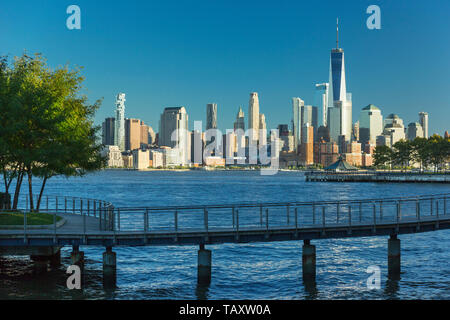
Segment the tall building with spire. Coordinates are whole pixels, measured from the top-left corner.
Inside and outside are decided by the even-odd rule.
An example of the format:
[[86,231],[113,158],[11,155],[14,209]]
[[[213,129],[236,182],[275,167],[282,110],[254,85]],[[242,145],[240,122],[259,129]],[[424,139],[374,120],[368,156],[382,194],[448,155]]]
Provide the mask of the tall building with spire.
[[259,143],[261,146],[267,144],[267,129],[265,116],[264,114],[260,114],[259,117]]
[[125,97],[125,93],[119,93],[116,98],[116,102],[115,103],[116,107],[115,118],[115,125],[114,144],[119,147],[120,152],[121,151],[125,151],[125,101],[126,101]]
[[237,112],[236,120],[234,123],[234,129],[235,131],[239,129],[240,129],[245,132],[245,117],[244,113],[241,106],[240,108],[239,106],[238,114]]
[[328,92],[328,109],[327,124],[330,130],[331,140],[338,141],[341,135],[345,141],[351,140],[352,126],[352,103],[351,94],[347,93],[345,71],[344,52],[343,48],[339,48],[339,32],[338,21],[337,19],[336,34],[336,48],[331,50],[330,59],[329,87]]
[[420,112],[419,115],[419,123],[421,124],[423,131],[424,138],[428,138],[429,137],[428,126],[428,113],[426,112]]
[[301,139],[302,117],[302,111],[304,106],[304,102],[301,98],[297,97],[292,98],[293,116],[293,127],[294,143],[294,147],[295,151],[298,151],[298,148],[301,143]]
[[259,112],[259,102],[258,93],[254,92],[252,92],[251,94],[250,92],[249,109],[249,127],[248,129],[250,130],[249,137],[249,141],[256,142],[258,142],[259,136],[259,125],[260,121]]

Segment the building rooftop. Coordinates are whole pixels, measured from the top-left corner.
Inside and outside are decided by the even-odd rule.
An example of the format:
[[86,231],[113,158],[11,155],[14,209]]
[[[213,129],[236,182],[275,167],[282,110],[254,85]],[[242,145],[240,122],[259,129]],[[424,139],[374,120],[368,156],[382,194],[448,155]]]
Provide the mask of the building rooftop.
[[380,109],[374,105],[373,104],[369,104],[369,105],[363,108],[362,110],[376,110],[380,111]]

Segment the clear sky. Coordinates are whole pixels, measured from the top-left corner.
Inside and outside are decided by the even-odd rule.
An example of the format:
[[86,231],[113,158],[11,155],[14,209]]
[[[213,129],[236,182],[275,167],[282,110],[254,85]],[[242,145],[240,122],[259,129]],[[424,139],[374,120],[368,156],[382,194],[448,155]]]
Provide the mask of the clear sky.
[[[409,0],[282,1],[249,0],[167,1],[60,0],[48,1],[2,0],[0,4],[0,55],[21,55],[25,49],[29,53],[40,52],[47,57],[50,65],[56,66],[68,63],[84,67],[85,83],[90,100],[105,98],[95,120],[99,124],[106,116],[113,116],[115,93],[125,92],[127,96],[126,117],[140,118],[158,130],[158,120],[165,106],[185,106],[189,114],[191,129],[193,120],[206,121],[206,103],[218,102],[218,121],[220,129],[231,128],[239,106],[242,105],[247,119],[249,93],[255,91],[259,93],[261,113],[265,113],[268,127],[273,128],[282,123],[290,124],[292,116],[291,97],[299,96],[308,104],[313,104],[315,83],[328,81],[330,49],[335,46],[335,30],[336,16],[340,21],[340,46],[345,50],[347,90],[353,94],[353,121],[358,120],[360,109],[372,102],[381,109],[383,116],[396,112],[406,123],[418,121],[418,111],[428,111],[430,119],[430,134],[450,129],[450,0],[415,1]],[[81,9],[81,30],[68,30],[66,26],[66,7],[76,3]],[[366,26],[366,9],[371,3],[381,7],[381,30],[369,30]]]

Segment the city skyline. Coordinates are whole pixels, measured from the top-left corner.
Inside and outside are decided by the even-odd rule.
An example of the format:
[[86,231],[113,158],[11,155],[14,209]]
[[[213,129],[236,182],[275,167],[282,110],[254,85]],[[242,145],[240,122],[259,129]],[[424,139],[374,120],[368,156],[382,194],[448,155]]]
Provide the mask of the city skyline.
[[[277,6],[262,1],[252,12],[249,4],[239,4],[238,8],[222,3],[200,6],[192,14],[197,17],[207,17],[210,12],[220,13],[216,18],[219,22],[246,13],[257,25],[252,26],[240,19],[226,30],[210,19],[193,25],[193,17],[183,18],[182,13],[188,3],[168,4],[131,3],[124,7],[113,1],[95,4],[79,1],[83,19],[81,31],[68,31],[63,22],[67,17],[64,4],[46,3],[39,7],[33,4],[4,4],[0,18],[0,25],[5,31],[1,54],[20,55],[25,48],[30,52],[42,52],[54,66],[67,63],[84,66],[83,72],[87,79],[88,95],[91,101],[103,97],[104,101],[96,117],[96,123],[100,125],[104,118],[113,116],[111,109],[117,92],[127,92],[127,115],[131,118],[139,118],[154,128],[158,127],[159,113],[167,106],[185,106],[190,114],[190,128],[194,120],[204,120],[204,105],[213,101],[218,105],[218,129],[232,128],[236,111],[240,105],[246,105],[249,92],[258,92],[261,106],[266,116],[268,128],[276,128],[278,124],[290,123],[291,97],[301,97],[307,105],[314,105],[315,84],[327,81],[329,50],[334,46],[336,17],[339,17],[340,45],[347,53],[346,65],[347,85],[353,93],[353,119],[357,119],[361,109],[370,104],[378,106],[385,114],[396,113],[407,123],[416,122],[418,112],[425,111],[430,114],[429,135],[436,133],[442,134],[446,129],[445,107],[448,103],[446,75],[450,69],[449,60],[442,53],[448,52],[448,43],[439,40],[446,34],[436,23],[444,11],[417,4],[406,7],[394,3],[380,2],[382,14],[382,30],[370,30],[365,26],[367,2],[336,4],[284,4]],[[123,16],[123,28],[118,31],[116,25],[104,23],[118,12]],[[403,36],[413,31],[417,42],[434,50],[414,50],[417,46]],[[181,19],[168,29],[164,20],[170,12]],[[34,22],[35,28],[25,31],[19,24],[24,19]],[[152,17],[144,20],[141,15],[135,24],[129,19],[140,11]],[[222,45],[210,34],[215,31],[227,40]],[[188,34],[192,44],[185,41],[169,43],[163,38],[180,40]],[[151,19],[163,25],[156,30],[149,27]],[[211,70],[215,70],[213,81],[205,80]],[[428,12],[422,19],[414,19],[418,12]],[[258,49],[250,57],[248,49],[251,45]],[[117,46],[118,39],[123,39],[123,45],[114,50]],[[184,31],[176,27],[188,22]],[[211,23],[211,30],[206,31],[202,28]],[[147,36],[153,40],[149,43],[143,43]],[[174,74],[181,75],[178,80],[174,81]],[[412,77],[418,71],[422,77]],[[450,6],[444,0],[442,6]],[[271,18],[261,20],[262,15]],[[42,37],[34,36],[37,31]]]

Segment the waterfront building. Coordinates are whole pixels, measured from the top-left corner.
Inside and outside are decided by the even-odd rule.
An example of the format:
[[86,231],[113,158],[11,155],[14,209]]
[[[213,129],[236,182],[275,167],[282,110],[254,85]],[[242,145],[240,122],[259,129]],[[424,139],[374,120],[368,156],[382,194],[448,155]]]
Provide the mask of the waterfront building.
[[102,144],[106,146],[107,145],[114,145],[114,140],[115,122],[115,118],[111,117],[110,117],[105,119],[105,120],[102,124]]
[[191,153],[190,157],[191,161],[194,166],[198,166],[203,164],[203,155],[206,144],[205,135],[205,133],[198,130],[192,130],[190,136],[191,144],[190,142]]
[[334,141],[338,141],[338,136],[343,136],[346,142],[351,139],[352,127],[352,101],[351,94],[347,92],[346,85],[344,53],[343,48],[339,48],[339,41],[338,34],[339,30],[337,25],[337,30],[336,48],[331,50],[330,59],[329,87],[328,94],[328,112],[327,123],[329,127],[331,139]]
[[144,124],[142,120],[136,119],[125,119],[125,150],[133,150],[138,149],[143,147],[147,147],[148,143],[148,130],[149,132],[148,126]]
[[336,142],[332,141],[328,142],[322,141],[318,143],[318,162],[324,167],[326,167],[337,161],[339,157],[339,148]]
[[259,110],[259,102],[258,93],[254,92],[250,93],[249,108],[249,131],[250,129],[249,137],[250,143],[257,143],[259,138],[259,125],[260,121]]
[[129,151],[124,151],[126,152],[122,152],[123,167],[124,166],[126,168],[133,168],[133,156],[131,152]]
[[112,145],[107,145],[102,148],[101,154],[102,156],[107,158],[107,167],[123,167],[124,165],[122,154],[118,146]]
[[209,157],[205,157],[205,162],[204,160],[205,166],[212,167],[224,167],[225,165],[225,159],[221,157],[215,156],[207,156]]
[[237,112],[236,120],[234,123],[234,129],[235,131],[239,129],[241,129],[244,133],[245,131],[245,122],[244,113],[241,106],[240,108],[239,106],[238,114]]
[[152,127],[150,126],[148,126],[148,144],[151,145],[155,145],[156,143],[156,135]]
[[408,125],[407,132],[407,136],[408,140],[412,141],[413,140],[417,137],[424,137],[424,134],[423,129],[420,123],[416,122],[415,123],[411,123]]
[[184,106],[179,107],[167,107],[161,115],[159,126],[160,126],[159,133],[159,146],[172,148],[178,150],[172,152],[177,153],[177,157],[179,156],[182,165],[187,165],[190,158],[190,139],[188,139],[189,132],[188,131],[188,115]]
[[320,113],[320,125],[326,127],[327,125],[328,105],[329,107],[328,99],[329,83],[321,83],[314,86],[316,87],[315,94],[315,106],[319,108],[318,109]]
[[304,105],[304,101],[298,97],[294,97],[293,99],[292,97],[293,118],[293,125],[294,145],[295,151],[298,151],[298,146],[299,146],[301,142],[301,138],[302,116],[302,108]]
[[217,104],[215,103],[209,103],[211,104],[207,104],[206,109],[207,118],[206,121],[206,130],[213,129],[217,129]]
[[116,107],[115,116],[115,126],[114,141],[114,145],[117,145],[122,152],[125,151],[125,101],[126,101],[125,97],[125,93],[119,93],[116,98],[116,102],[115,103]]
[[361,143],[359,143],[355,141],[351,142],[346,143],[346,148],[345,153],[342,154],[344,160],[348,162],[350,164],[354,166],[362,166],[362,161],[363,163],[362,156]]
[[330,142],[330,135],[329,130],[328,128],[324,126],[320,126],[317,131],[317,139],[314,140],[318,142],[322,141],[329,142]]
[[426,112],[420,112],[419,115],[419,123],[421,124],[423,131],[423,136],[424,138],[428,138],[429,137],[428,126],[428,113]]
[[372,143],[376,143],[376,137],[382,134],[383,130],[383,118],[380,109],[372,104],[370,104],[362,109],[360,113],[359,128],[359,140],[363,143],[370,141]]
[[135,149],[131,151],[133,156],[132,158],[133,160],[133,169],[140,170],[147,169],[150,165],[150,159],[149,150]]
[[307,121],[302,127],[302,139],[300,155],[301,163],[304,165],[310,165],[314,163],[314,129]]
[[164,167],[164,155],[160,150],[156,149],[151,149],[149,150],[150,154],[150,166],[154,168],[160,168]]

